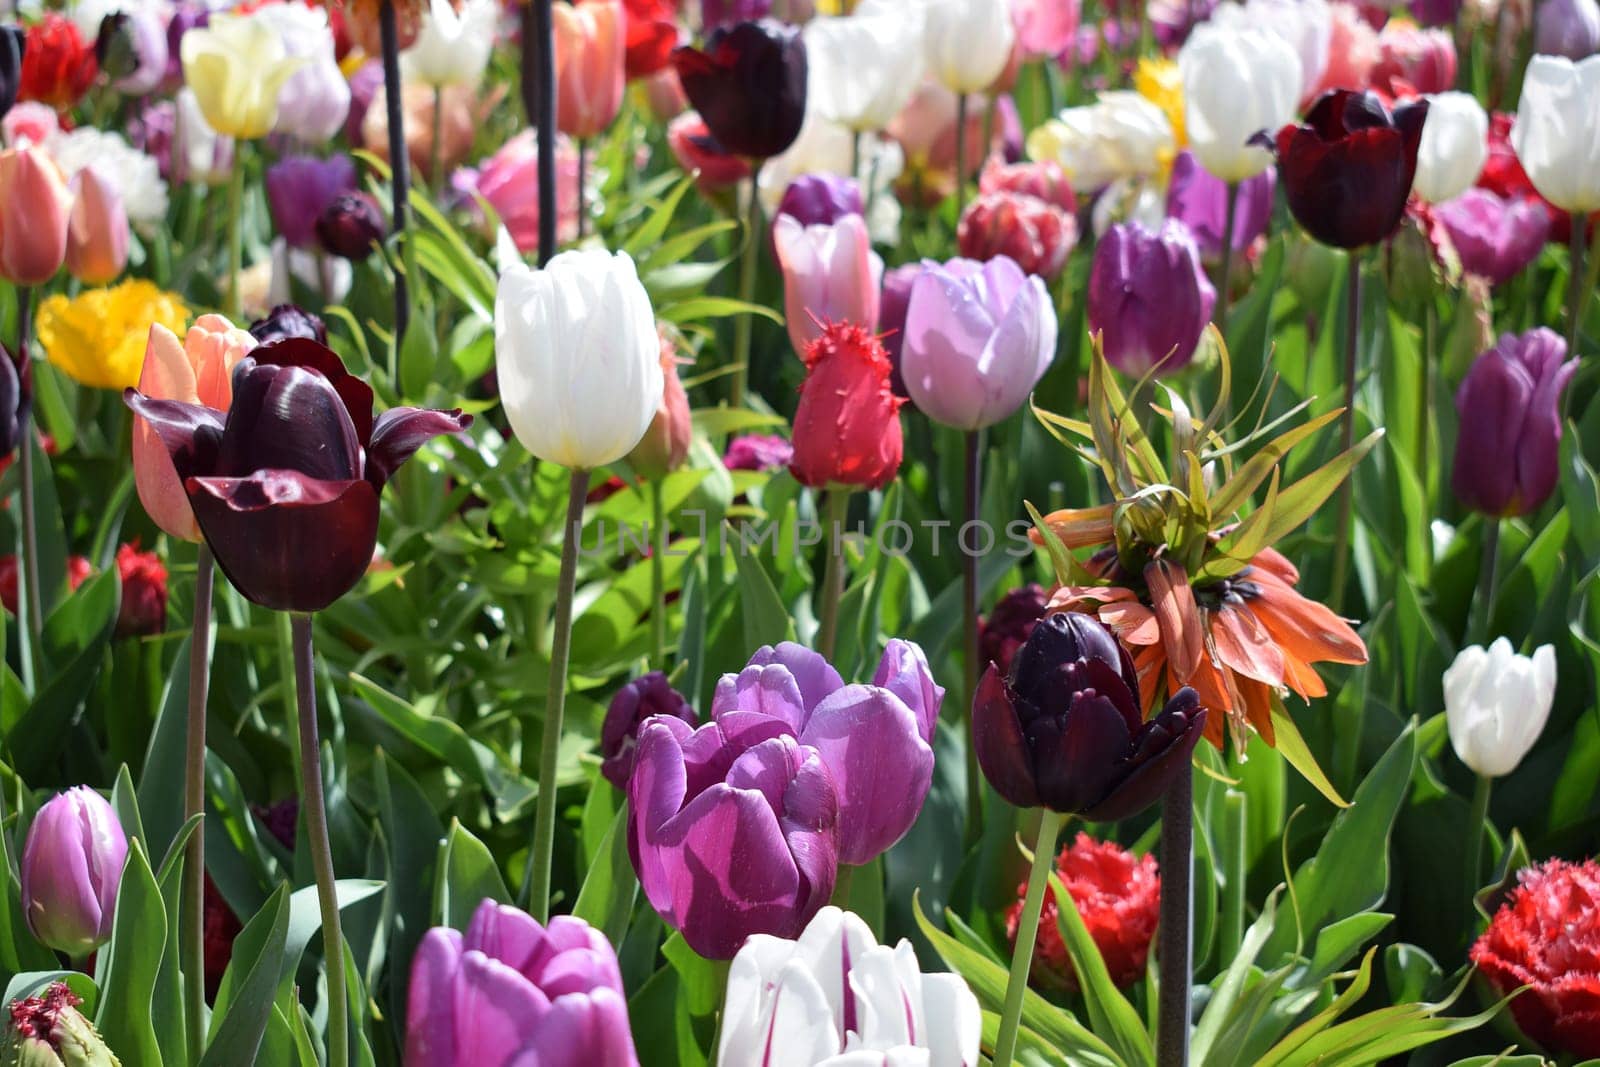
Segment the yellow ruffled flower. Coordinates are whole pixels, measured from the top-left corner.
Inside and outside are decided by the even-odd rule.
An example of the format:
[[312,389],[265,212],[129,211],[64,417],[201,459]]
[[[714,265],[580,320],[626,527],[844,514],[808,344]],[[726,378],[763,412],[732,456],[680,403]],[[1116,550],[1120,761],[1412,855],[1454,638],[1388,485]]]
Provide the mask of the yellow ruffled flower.
[[1177,61],[1145,57],[1139,60],[1134,78],[1134,86],[1138,93],[1158,106],[1166,115],[1172,127],[1176,149],[1182,149],[1186,144],[1185,108],[1180,71]]
[[47,298],[39,308],[35,333],[50,363],[75,380],[87,386],[120,390],[138,384],[150,327],[159,323],[182,337],[190,314],[178,295],[164,291],[146,279],[134,279],[112,287],[86,290],[72,300],[58,293]]

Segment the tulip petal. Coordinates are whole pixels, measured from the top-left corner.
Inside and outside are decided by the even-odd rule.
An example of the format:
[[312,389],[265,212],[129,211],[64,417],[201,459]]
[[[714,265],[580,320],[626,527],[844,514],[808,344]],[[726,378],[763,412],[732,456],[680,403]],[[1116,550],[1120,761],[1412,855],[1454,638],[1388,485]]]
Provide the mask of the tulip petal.
[[1009,692],[996,667],[991,664],[980,681],[973,703],[970,742],[974,747],[977,760],[987,780],[1005,800],[1018,807],[1037,807],[1040,801],[1035,787],[1031,763],[1019,720]]
[[965,981],[954,974],[935,973],[922,976],[923,1010],[928,1032],[921,1038],[932,1052],[930,1067],[977,1067],[982,1028],[981,1010],[975,996]]
[[818,652],[794,642],[782,642],[775,646],[762,646],[750,658],[749,665],[778,664],[784,666],[795,679],[805,706],[808,710],[813,708],[824,698],[845,684],[838,673]]
[[291,337],[258,346],[249,354],[257,363],[307,368],[319,372],[334,388],[341,398],[355,428],[358,440],[365,446],[373,434],[373,394],[370,386],[347,370],[342,360],[328,347],[308,338]]
[[474,419],[471,415],[463,415],[459,409],[447,411],[401,407],[385,411],[376,419],[367,448],[365,476],[380,492],[389,477],[424,444],[436,436],[459,433],[469,427]]
[[[320,480],[346,480],[361,476],[363,441],[334,385],[318,371],[296,366],[283,367],[257,361],[253,355],[242,359],[235,368],[233,383],[234,398],[224,430],[215,469],[198,473],[240,477],[265,469],[293,470]],[[265,351],[291,342],[278,342],[256,350]],[[294,341],[315,347],[315,342]]]
[[737,675],[724,675],[718,682],[712,702],[711,713],[714,719],[720,719],[730,712],[742,711],[772,716],[781,719],[797,732],[805,725],[808,706],[802,696],[797,680],[787,667],[780,663],[757,665],[752,663]]
[[1121,773],[1119,764],[1129,748],[1130,733],[1123,715],[1111,700],[1089,689],[1076,693],[1063,721],[1056,715],[1040,716],[1024,728],[1031,753],[1033,772],[1041,803],[1057,812],[1081,812],[1109,794]]
[[551,1010],[550,1001],[540,989],[511,967],[476,950],[463,952],[460,979],[456,987],[458,1023],[453,1063],[495,1065],[508,1063],[521,1049],[536,1041]]
[[460,932],[444,927],[436,927],[428,930],[419,943],[412,959],[407,999],[405,1057],[407,1063],[452,1063],[456,1047],[456,1023],[454,991],[461,968],[462,938]]
[[922,738],[931,744],[946,690],[934,681],[925,653],[915,642],[895,638],[888,641],[873,677],[873,684],[887,689],[901,699],[916,714]]
[[224,433],[224,413],[200,405],[148,397],[133,389],[126,389],[123,395],[124,402],[157,436],[169,455],[179,478],[184,479],[214,469]]
[[1089,821],[1114,821],[1136,815],[1155,802],[1165,791],[1175,769],[1190,758],[1195,746],[1204,733],[1208,709],[1198,706],[1198,698],[1192,689],[1183,689],[1169,701],[1162,713],[1144,727],[1140,736],[1134,739],[1136,759],[1143,759],[1114,788],[1097,803],[1080,813]]

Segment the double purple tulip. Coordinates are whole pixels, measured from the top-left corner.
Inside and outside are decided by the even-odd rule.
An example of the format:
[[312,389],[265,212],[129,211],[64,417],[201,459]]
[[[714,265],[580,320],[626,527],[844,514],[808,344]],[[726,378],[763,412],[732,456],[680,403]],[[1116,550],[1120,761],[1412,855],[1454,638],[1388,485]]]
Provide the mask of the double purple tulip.
[[1186,225],[1170,217],[1154,232],[1135,222],[1113,225],[1099,242],[1092,262],[1087,301],[1087,315],[1090,331],[1099,334],[1106,359],[1121,372],[1137,378],[1153,370],[1161,377],[1179,371],[1191,361],[1216,302],[1216,290],[1205,275],[1198,248]]
[[405,1065],[418,1067],[637,1067],[638,1061],[629,1026],[625,996],[614,950],[604,936],[579,918],[560,915],[544,926],[522,911],[483,900],[464,934],[446,927],[433,928],[424,935],[412,960],[407,1010]]
[[129,388],[124,402],[153,427],[169,454],[204,535],[226,577],[249,599],[270,609],[294,612],[319,612],[355,586],[370,564],[376,544],[380,493],[388,478],[430,438],[466,429],[472,417],[460,413],[399,407],[373,417],[371,388],[347,372],[336,353],[314,341],[294,337],[257,347],[234,367],[231,405],[227,414],[199,404],[153,399]]

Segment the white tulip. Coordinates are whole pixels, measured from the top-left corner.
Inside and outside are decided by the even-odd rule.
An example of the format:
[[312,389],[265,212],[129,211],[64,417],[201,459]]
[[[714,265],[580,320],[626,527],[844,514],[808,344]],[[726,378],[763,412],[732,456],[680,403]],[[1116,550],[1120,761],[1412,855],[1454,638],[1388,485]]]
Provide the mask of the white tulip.
[[1576,63],[1567,58],[1535,55],[1527,68],[1510,143],[1535,187],[1545,199],[1568,212],[1588,214],[1600,209],[1600,54]]
[[482,79],[493,48],[499,8],[494,0],[467,0],[458,12],[448,0],[432,0],[428,14],[423,20],[414,43],[400,55],[404,80],[436,87],[455,85],[477,86]]
[[231,178],[235,153],[234,138],[217,133],[210,125],[194,91],[186,86],[179,91],[174,101],[175,113],[172,140],[170,173],[175,183],[192,182],[213,186],[223,184]]
[[1008,5],[1000,0],[922,0],[926,56],[929,70],[946,87],[957,93],[979,92],[989,87],[1001,75],[1009,59],[1016,36]]
[[1120,179],[1154,177],[1176,151],[1173,129],[1163,110],[1151,101],[1134,91],[1102,91],[1096,103],[1062,110],[1059,118],[1045,123],[1028,135],[1027,154],[1035,160],[1055,159],[1063,166],[1074,187],[1088,192],[1101,189]]
[[1326,0],[1246,0],[1245,4],[1223,3],[1214,12],[1209,22],[1215,26],[1243,30],[1264,30],[1278,36],[1294,49],[1300,61],[1301,71],[1300,102],[1308,102],[1326,71],[1332,38],[1332,12]]
[[904,106],[922,78],[922,31],[914,7],[911,14],[875,14],[813,19],[804,30],[809,67],[808,84],[808,107],[814,107],[819,115],[855,131],[882,130]]
[[[979,1003],[962,978],[950,973],[921,974],[912,946],[903,939],[894,947],[878,945],[864,922],[857,916],[829,905],[818,912],[796,942],[765,935],[751,935],[730,964],[717,1061],[721,1067],[855,1067],[858,1063],[899,1067],[977,1067],[982,1024]],[[847,996],[855,1028],[845,1029]]]
[[1190,147],[1207,172],[1234,184],[1261,173],[1272,163],[1271,152],[1248,142],[1263,130],[1270,136],[1295,118],[1302,85],[1302,65],[1297,53],[1283,38],[1265,29],[1237,29],[1202,22],[1184,45],[1178,57],[1185,105],[1185,124]]
[[659,342],[651,304],[629,255],[590,248],[560,253],[541,271],[514,262],[499,277],[495,314],[496,363],[501,401],[516,437],[535,457],[573,469],[592,469],[621,459],[637,444],[653,419],[664,391]]
[[1462,194],[1475,183],[1488,158],[1488,116],[1472,94],[1456,91],[1428,95],[1429,107],[1421,137],[1413,190],[1429,203],[1443,203]]
[[1517,655],[1504,637],[1495,640],[1486,652],[1480,645],[1464,648],[1442,676],[1449,737],[1458,758],[1479,776],[1498,777],[1511,773],[1528,753],[1540,734],[1551,710],[1556,682],[1556,662],[1552,645],[1540,646],[1531,657]]
[[278,90],[278,109],[272,132],[286,135],[306,145],[324,144],[343,128],[351,100],[349,86],[338,64],[332,33],[325,9],[300,3],[265,4],[251,16],[279,33],[286,56],[300,60],[300,66]]

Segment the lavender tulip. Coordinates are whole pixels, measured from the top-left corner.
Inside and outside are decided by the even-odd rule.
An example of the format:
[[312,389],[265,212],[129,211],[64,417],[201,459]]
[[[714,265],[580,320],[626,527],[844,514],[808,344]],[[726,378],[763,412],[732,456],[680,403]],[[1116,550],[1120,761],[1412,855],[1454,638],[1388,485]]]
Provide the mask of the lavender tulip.
[[20,868],[22,906],[29,926],[38,941],[74,957],[83,957],[107,940],[111,934],[115,903],[129,843],[111,805],[95,791],[80,785],[54,797],[40,809],[28,832]]
[[602,775],[619,790],[626,791],[634,764],[638,729],[643,722],[655,715],[666,715],[678,718],[692,726],[697,724],[698,717],[683,695],[674,689],[663,672],[653,671],[633,680],[616,693],[610,702],[602,725],[601,736]]
[[877,329],[892,364],[891,387],[896,396],[908,397],[901,368],[905,330],[911,292],[915,282],[922,272],[922,263],[909,263],[885,271],[883,280]]
[[779,719],[802,745],[816,750],[834,782],[838,800],[838,853],[841,864],[865,864],[897,842],[915,821],[932,782],[933,754],[930,742],[944,691],[934,683],[923,652],[913,643],[896,640],[887,647],[871,685],[847,685],[821,655],[800,645],[788,642],[759,649],[741,673],[724,675],[716,687],[711,712],[714,719],[728,724],[753,714]]
[[1543,0],[1538,9],[1535,21],[1535,51],[1540,54],[1562,56],[1577,61],[1600,51],[1600,4],[1595,0]]
[[1452,474],[1452,488],[1465,505],[1490,516],[1524,515],[1538,509],[1552,493],[1558,480],[1558,459],[1562,430],[1560,396],[1578,366],[1577,359],[1566,360],[1567,346],[1561,337],[1545,327],[1519,335],[1503,334],[1497,345],[1475,361],[1455,396],[1460,425]]
[[273,219],[278,231],[290,246],[298,248],[314,247],[317,242],[316,224],[319,217],[339,195],[356,190],[356,174],[353,161],[348,156],[340,154],[324,159],[308,156],[287,156],[267,168],[265,176],[266,191]]
[[863,201],[860,185],[855,179],[828,173],[803,174],[790,182],[779,203],[777,215],[789,215],[805,226],[819,225],[830,226],[846,215],[863,215]]
[[522,911],[484,899],[464,933],[440,926],[425,933],[412,960],[407,1011],[405,1058],[406,1067],[509,1067],[532,1064],[542,1067],[637,1067],[638,1061],[629,1027],[625,995],[614,950],[604,936],[579,918],[559,915],[544,926]]
[[[1204,169],[1191,151],[1185,150],[1176,157],[1167,193],[1167,214],[1188,226],[1205,260],[1220,260],[1223,248],[1223,231],[1226,225],[1228,185]],[[1276,185],[1276,170],[1272,166],[1239,184],[1236,191],[1235,217],[1231,237],[1232,250],[1236,253],[1244,252],[1265,233],[1271,217]]]
[[913,285],[907,311],[901,369],[911,400],[935,421],[964,430],[979,430],[1006,418],[1019,408],[1051,363],[1056,349],[1057,324],[1052,303],[1041,279],[1027,276],[1010,257],[998,256],[982,264],[967,260],[953,260],[943,266],[929,261]]
[[1086,311],[1091,331],[1100,334],[1106,360],[1126,374],[1140,377],[1156,367],[1160,375],[1172,374],[1190,362],[1216,302],[1216,291],[1205,275],[1193,236],[1183,223],[1169,217],[1156,232],[1136,223],[1112,225],[1097,247],[1091,270]]
[[1476,188],[1434,208],[1434,218],[1447,235],[1464,271],[1486,279],[1497,286],[1518,274],[1538,256],[1549,236],[1551,225],[1550,213],[1541,201],[1530,198],[1506,199],[1487,189]]
[[762,933],[793,939],[832,895],[837,871],[838,800],[833,780],[816,749],[799,743],[787,722],[769,715],[735,713],[696,729],[672,716],[656,716],[640,728],[634,771],[629,784],[629,847],[634,866],[648,900],[665,922],[679,930],[691,948],[709,959],[730,959],[750,934]]

